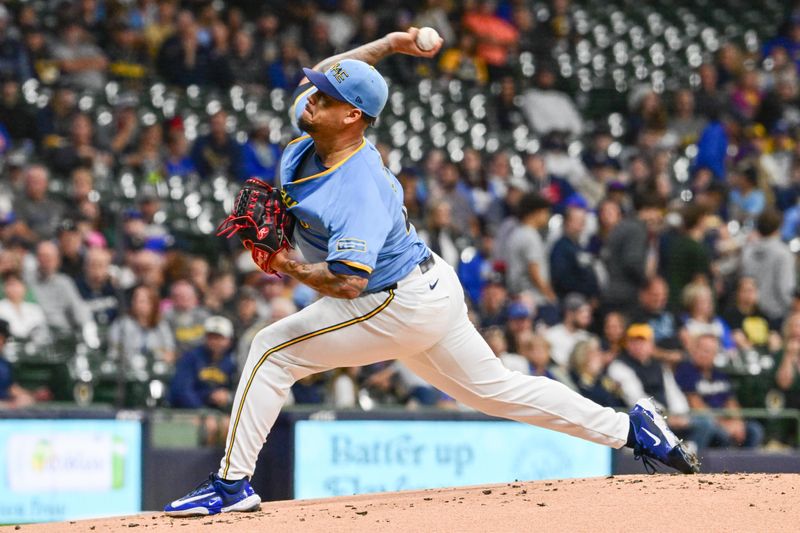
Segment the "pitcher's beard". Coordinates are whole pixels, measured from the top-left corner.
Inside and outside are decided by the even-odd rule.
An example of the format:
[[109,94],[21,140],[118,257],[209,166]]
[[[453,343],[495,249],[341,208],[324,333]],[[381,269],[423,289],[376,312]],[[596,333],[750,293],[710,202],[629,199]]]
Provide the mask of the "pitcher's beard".
[[314,128],[313,124],[312,124],[307,120],[301,117],[298,122],[298,125],[301,130],[307,133],[309,133],[313,132]]

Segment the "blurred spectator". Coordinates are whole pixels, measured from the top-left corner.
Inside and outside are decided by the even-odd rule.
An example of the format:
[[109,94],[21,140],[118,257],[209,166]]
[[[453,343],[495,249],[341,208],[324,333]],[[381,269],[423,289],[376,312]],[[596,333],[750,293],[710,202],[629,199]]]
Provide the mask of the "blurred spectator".
[[471,33],[465,33],[460,36],[457,47],[450,48],[443,51],[439,61],[439,68],[446,78],[454,78],[463,81],[483,85],[487,83],[489,79],[488,70],[485,60],[476,53],[476,39]]
[[480,328],[486,328],[492,326],[501,326],[505,324],[508,319],[508,293],[506,288],[504,276],[500,273],[496,272],[491,272],[488,278],[481,294],[479,304]]
[[126,21],[119,21],[113,25],[110,32],[111,40],[110,46],[107,48],[109,60],[108,70],[111,77],[129,87],[140,87],[148,74],[149,57],[144,43],[140,38],[135,29]]
[[95,144],[94,133],[94,126],[92,120],[88,115],[80,113],[74,115],[71,121],[69,137],[65,142],[60,142],[49,151],[48,156],[49,165],[56,175],[66,176],[76,168],[80,166],[91,168],[95,174],[107,172],[111,164],[111,156],[105,152],[99,144]]
[[114,133],[109,144],[109,148],[112,153],[117,156],[125,155],[134,149],[135,142],[140,131],[140,126],[137,112],[138,98],[132,94],[129,93],[122,96],[115,107],[114,114]]
[[767,131],[773,132],[778,128],[796,127],[800,121],[798,101],[798,73],[793,70],[776,76],[774,88],[763,97],[755,119],[757,123],[762,124]]
[[581,395],[601,405],[608,407],[621,408],[626,406],[622,398],[620,386],[606,374],[606,367],[602,350],[599,342],[594,336],[575,344],[569,358],[569,376]]
[[459,263],[462,244],[460,246],[458,226],[452,221],[452,207],[447,201],[440,201],[433,204],[430,208],[428,220],[425,228],[419,230],[419,235],[432,251],[440,256],[452,267],[456,267]]
[[563,307],[563,322],[549,328],[544,335],[551,347],[551,355],[553,362],[562,368],[567,368],[570,354],[575,346],[579,341],[587,339],[590,335],[587,330],[592,321],[592,312],[591,307],[585,297],[578,293],[570,293],[564,298]]
[[176,350],[174,338],[168,324],[161,317],[158,294],[152,288],[144,286],[137,286],[132,293],[128,313],[114,321],[108,332],[108,357],[113,360],[132,361],[135,357],[143,356],[150,362],[160,361],[172,366],[176,359]]
[[662,262],[664,275],[669,287],[669,305],[672,310],[679,309],[681,295],[685,286],[693,282],[709,284],[712,282],[711,259],[704,243],[707,226],[707,220],[708,214],[704,206],[695,203],[687,206],[681,212],[682,223],[680,233],[669,239],[664,251],[665,257]]
[[155,57],[160,49],[162,44],[175,30],[175,18],[177,10],[177,0],[161,0],[157,3],[155,16],[143,21],[144,25],[142,35],[150,57]]
[[73,89],[60,83],[55,89],[52,97],[45,108],[39,111],[38,122],[38,128],[42,137],[42,147],[46,150],[56,150],[64,145],[72,127],[73,117],[77,109],[77,95]]
[[60,33],[60,41],[53,49],[53,56],[56,60],[61,73],[60,81],[83,91],[99,91],[104,88],[106,80],[105,71],[108,65],[108,60],[100,48],[93,43],[91,35],[87,33],[77,20],[72,18],[64,20]]
[[243,340],[246,331],[263,320],[264,316],[260,298],[258,292],[252,287],[245,286],[238,289],[235,300],[235,317],[233,321],[235,330],[234,335],[235,339]]
[[159,50],[156,62],[157,71],[168,83],[182,87],[187,87],[191,85],[208,85],[211,79],[212,57],[208,43],[201,42],[197,23],[191,11],[183,10],[177,14],[174,34],[164,40]]
[[40,304],[24,300],[28,289],[21,277],[17,273],[11,272],[3,275],[3,289],[5,296],[0,302],[0,319],[5,322],[7,330],[3,336],[5,341],[9,334],[19,341],[31,341],[40,346],[44,346],[49,340],[49,332],[44,312]]
[[203,344],[183,354],[178,361],[169,396],[171,405],[178,408],[190,408],[211,407],[226,411],[233,400],[233,390],[236,373],[236,366],[232,351],[233,324],[227,318],[220,316],[210,316],[204,323],[205,336]]
[[560,381],[571,386],[572,385],[564,369],[555,364],[551,357],[551,345],[544,336],[526,330],[519,338],[518,343],[520,354],[527,360],[528,366],[528,374],[535,376],[545,377]]
[[[363,17],[361,0],[342,0],[337,3],[337,9],[332,13],[320,13],[319,18],[328,29],[330,44],[335,48],[342,48],[349,42],[357,30],[359,21]],[[331,54],[326,54],[326,57]]]
[[590,146],[582,155],[582,160],[587,169],[602,183],[608,184],[616,179],[621,168],[621,164],[618,158],[610,154],[614,138],[608,128],[601,126],[596,128],[592,136],[592,141]]
[[749,350],[754,349],[759,350],[763,353],[769,351],[774,351],[780,347],[780,335],[771,328],[768,320],[759,307],[759,294],[755,278],[744,276],[738,279],[734,301],[723,314],[723,318],[730,328],[737,347],[741,350]]
[[533,331],[533,314],[527,305],[521,301],[512,302],[507,308],[506,317],[506,330],[508,345],[508,349],[514,352],[519,352],[519,344],[520,340],[524,335]]
[[663,132],[667,126],[667,112],[659,94],[653,90],[648,90],[643,93],[638,93],[638,99],[636,93],[631,104],[632,110],[629,116],[629,128],[627,140],[632,144],[638,141],[640,142],[642,136],[652,131]]
[[753,119],[759,107],[762,95],[761,92],[758,72],[753,69],[748,69],[743,71],[739,76],[738,80],[731,94],[731,107],[734,113],[740,118],[745,120],[749,120]]
[[654,355],[663,361],[678,363],[683,357],[680,350],[679,333],[679,324],[674,314],[667,308],[668,300],[668,286],[663,278],[656,276],[650,280],[639,292],[639,308],[631,315],[634,322],[647,324],[653,329],[655,348]]
[[[35,402],[34,396],[28,391],[15,382],[11,363],[5,357],[5,353],[6,343],[10,335],[8,322],[0,319],[0,410],[5,409],[10,409],[27,407]],[[0,8],[5,9],[1,4]]]
[[58,78],[60,74],[57,61],[54,59],[49,38],[42,26],[37,23],[35,23],[23,29],[23,41],[27,51],[28,61],[28,68],[34,78],[47,85],[53,84]]
[[762,426],[757,421],[745,421],[739,412],[740,406],[734,394],[731,382],[725,373],[713,366],[719,347],[718,338],[710,333],[692,338],[689,346],[690,360],[678,365],[675,374],[675,379],[685,394],[691,408],[695,411],[704,411],[708,409],[725,409],[730,410],[721,416],[711,415],[716,426],[710,444],[726,447],[732,444],[748,447],[756,447],[761,444],[764,434]]
[[689,89],[679,89],[674,96],[674,111],[667,125],[667,132],[674,140],[675,146],[680,147],[689,145],[696,142],[705,124],[705,120],[695,113],[695,96]]
[[197,172],[194,162],[189,154],[189,145],[182,129],[171,129],[168,134],[167,139],[167,153],[165,157],[165,170],[168,176],[178,176],[182,178],[186,178],[190,175]]
[[205,333],[203,324],[210,314],[204,307],[200,306],[199,299],[195,286],[185,280],[178,280],[171,285],[170,296],[173,307],[164,313],[164,319],[169,325],[175,338],[177,351],[183,353],[201,344]]
[[783,338],[782,350],[775,355],[776,365],[775,382],[780,390],[784,392],[785,402],[786,407],[793,408],[800,408],[800,313],[794,312],[786,318],[782,328]]
[[483,333],[484,339],[494,353],[508,369],[519,372],[523,374],[529,374],[529,364],[527,359],[520,354],[509,352],[505,335],[502,329],[495,326],[486,329]]
[[39,135],[35,115],[25,103],[22,97],[19,82],[12,78],[3,79],[0,91],[0,122],[6,129],[11,139],[15,144],[26,140],[30,143],[38,143]]
[[446,3],[442,0],[425,0],[424,4],[418,12],[415,21],[415,26],[421,28],[427,26],[436,29],[446,43],[451,43],[456,42],[456,34],[449,19]]
[[578,135],[583,132],[583,120],[571,98],[565,93],[556,89],[556,75],[552,66],[544,63],[538,67],[535,80],[535,87],[527,90],[522,96],[523,101],[522,108],[532,129],[539,135],[544,135],[555,131]]
[[731,172],[729,178],[731,189],[728,202],[730,217],[752,228],[755,219],[764,211],[766,204],[765,193],[759,188],[759,180],[756,168],[750,164],[742,169],[736,169]]
[[525,177],[532,187],[533,191],[538,193],[547,198],[557,211],[563,208],[566,204],[568,199],[574,195],[575,191],[567,180],[549,173],[545,164],[544,159],[541,154],[528,154],[525,158]]
[[211,41],[212,45],[211,49],[210,80],[211,84],[224,89],[230,88],[233,83],[233,74],[229,60],[230,50],[230,42],[229,31],[226,25],[222,22],[217,20],[212,23],[210,27]]
[[208,260],[203,257],[197,256],[189,258],[188,273],[188,279],[199,293],[200,297],[203,297],[206,293],[208,289],[211,276],[211,268]]
[[596,300],[599,296],[599,285],[593,265],[591,254],[585,250],[581,243],[581,238],[585,230],[587,213],[585,209],[576,206],[567,208],[564,214],[563,225],[563,236],[553,245],[550,255],[550,270],[553,289],[559,298],[563,299],[571,292],[580,294],[589,300]]
[[644,284],[656,274],[658,262],[658,253],[656,239],[661,228],[663,203],[659,198],[651,195],[637,198],[636,215],[627,218],[615,226],[608,238],[605,261],[609,277],[608,284],[604,298],[606,303],[610,308],[630,312],[635,309],[637,292]]
[[227,131],[227,112],[220,110],[213,114],[209,120],[210,131],[207,135],[199,137],[195,142],[191,152],[191,158],[201,177],[209,178],[219,175],[224,175],[233,179],[241,179],[245,177],[242,165],[242,148]]
[[458,168],[454,163],[443,163],[436,174],[436,186],[431,193],[431,202],[438,201],[446,202],[450,207],[450,213],[454,228],[456,228],[461,232],[467,232],[472,225],[474,214],[469,186],[461,179]]
[[204,306],[213,313],[222,315],[233,316],[235,312],[236,282],[234,274],[228,271],[217,272],[210,276],[208,286],[204,296]]
[[509,291],[515,294],[530,291],[538,308],[547,305],[553,306],[556,302],[556,295],[551,286],[548,265],[547,251],[541,232],[546,229],[550,215],[550,202],[537,193],[529,193],[522,198],[518,207],[518,215],[520,223],[512,232],[509,237],[506,260]]
[[108,328],[116,318],[120,304],[115,288],[112,283],[110,270],[112,259],[111,253],[105,249],[96,247],[88,249],[84,257],[83,270],[82,274],[77,281],[77,288],[82,298],[91,311],[95,321],[101,328]]
[[[695,173],[694,182],[696,188],[701,190],[707,188],[709,179],[723,180],[726,175],[725,164],[729,142],[728,132],[722,116],[722,106],[710,103],[708,107],[704,107],[708,121],[701,133],[697,145],[697,155],[693,163],[692,169]],[[711,176],[702,178],[700,176],[701,171],[706,171]]]
[[621,396],[628,407],[634,405],[638,398],[650,396],[670,414],[669,420],[670,426],[678,430],[689,428],[689,421],[685,416],[689,410],[687,400],[679,388],[671,371],[653,357],[654,348],[652,328],[645,324],[631,324],[626,332],[625,351],[608,366],[608,376],[621,386]]
[[[91,347],[95,348],[99,346],[99,341],[96,325],[88,308],[79,293],[73,280],[69,277],[58,272],[60,264],[60,254],[56,245],[49,241],[43,241],[36,247],[36,254],[38,266],[37,271],[28,282],[30,288],[37,302],[47,302],[43,307],[49,328],[55,336],[67,338],[81,337]],[[76,335],[76,331],[81,333]]]
[[683,317],[683,326],[680,335],[683,346],[688,348],[691,338],[706,334],[714,335],[719,339],[723,349],[730,350],[736,347],[729,327],[721,317],[717,315],[712,291],[707,285],[700,283],[691,283],[684,288],[682,299],[686,313]]
[[[625,316],[621,313],[612,311],[606,314],[603,320],[603,324],[601,344],[604,354],[604,359],[606,367],[612,361],[622,354],[624,349],[625,339],[628,324]],[[664,302],[666,302],[666,287],[664,290]]]
[[779,212],[767,210],[757,218],[756,228],[759,239],[746,245],[742,253],[742,275],[754,278],[760,295],[760,307],[773,324],[779,323],[789,310],[796,285],[795,258],[787,245],[781,241],[779,234],[782,218]]
[[271,87],[280,88],[287,90],[292,90],[297,86],[304,76],[302,72],[302,67],[312,64],[310,59],[302,48],[291,38],[285,37],[281,43],[279,56],[268,66],[268,74]]
[[233,82],[246,88],[257,90],[262,90],[267,81],[267,66],[263,59],[258,53],[254,46],[253,37],[248,31],[242,29],[236,32],[233,36],[233,44],[232,51],[228,59]]
[[508,131],[512,130],[517,126],[524,124],[526,119],[523,111],[520,107],[520,102],[518,96],[519,91],[514,76],[504,76],[500,83],[500,93],[495,101],[495,111],[487,117],[495,130],[504,131]]
[[27,167],[25,171],[25,194],[16,199],[14,206],[15,216],[21,222],[32,232],[31,237],[35,239],[49,239],[55,237],[57,228],[64,211],[63,205],[48,194],[49,179],[49,173],[46,167],[38,164]]
[[10,14],[5,5],[0,5],[0,76],[4,79],[12,79],[22,82],[30,78],[32,74],[30,70],[26,52],[23,46],[15,37],[11,35],[11,19]]
[[[597,218],[598,226],[595,233],[590,237],[588,245],[588,251],[594,255],[595,260],[605,256],[604,251],[610,235],[612,231],[622,219],[622,211],[619,203],[613,200],[606,198],[598,205],[597,212]],[[607,273],[604,269],[602,263],[599,264],[595,263],[595,270],[600,269],[602,276],[602,281],[606,281]]]
[[155,183],[161,181],[164,167],[164,158],[163,133],[160,124],[152,124],[141,129],[138,141],[138,146],[123,157],[121,162],[125,165],[130,166],[132,170],[136,171],[146,182]]
[[61,265],[59,271],[69,276],[73,281],[77,281],[82,271],[85,249],[81,232],[75,221],[71,219],[64,219],[59,226],[57,233],[57,242],[61,256]]
[[492,0],[480,0],[475,8],[466,11],[462,20],[462,28],[476,36],[477,42],[477,54],[491,67],[497,68],[506,66],[508,62],[508,55],[511,49],[515,46],[519,39],[519,33],[513,25],[495,14],[496,2]]
[[242,175],[243,178],[257,177],[271,184],[276,184],[276,179],[281,153],[281,148],[270,140],[269,116],[265,114],[259,114],[254,117],[251,130],[247,140],[242,149],[244,171]]

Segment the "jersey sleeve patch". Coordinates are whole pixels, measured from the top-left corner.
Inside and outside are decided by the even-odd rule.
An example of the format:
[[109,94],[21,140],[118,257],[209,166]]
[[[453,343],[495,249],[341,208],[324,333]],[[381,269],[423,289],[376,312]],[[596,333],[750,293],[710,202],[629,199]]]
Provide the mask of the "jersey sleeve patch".
[[358,252],[367,253],[367,245],[366,241],[360,239],[350,238],[342,238],[337,241],[336,246],[336,251],[345,251]]

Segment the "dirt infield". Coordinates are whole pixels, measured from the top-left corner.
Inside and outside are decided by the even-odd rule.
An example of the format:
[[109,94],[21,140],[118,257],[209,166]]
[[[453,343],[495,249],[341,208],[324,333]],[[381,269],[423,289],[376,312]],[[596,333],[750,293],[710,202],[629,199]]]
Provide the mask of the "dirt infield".
[[[261,512],[189,519],[174,519],[150,513],[127,517],[50,524],[17,526],[21,532],[116,532],[127,531],[209,533],[233,531],[237,533],[256,532],[391,532],[395,531],[412,532],[621,531],[792,531],[800,521],[800,474],[703,474],[694,476],[665,475],[633,476],[515,483],[475,487],[377,494],[317,500],[271,502],[263,505]],[[12,526],[1,531],[15,531]]]

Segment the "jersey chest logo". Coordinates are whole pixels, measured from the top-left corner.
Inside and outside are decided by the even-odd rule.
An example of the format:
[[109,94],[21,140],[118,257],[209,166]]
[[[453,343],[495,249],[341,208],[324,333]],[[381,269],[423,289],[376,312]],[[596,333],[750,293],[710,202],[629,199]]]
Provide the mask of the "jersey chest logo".
[[[283,202],[287,209],[295,206],[299,203],[291,197],[285,190],[286,189],[281,189],[280,192]],[[302,228],[307,229],[311,226],[310,225],[296,216],[296,213],[292,213],[295,217],[295,218]]]

